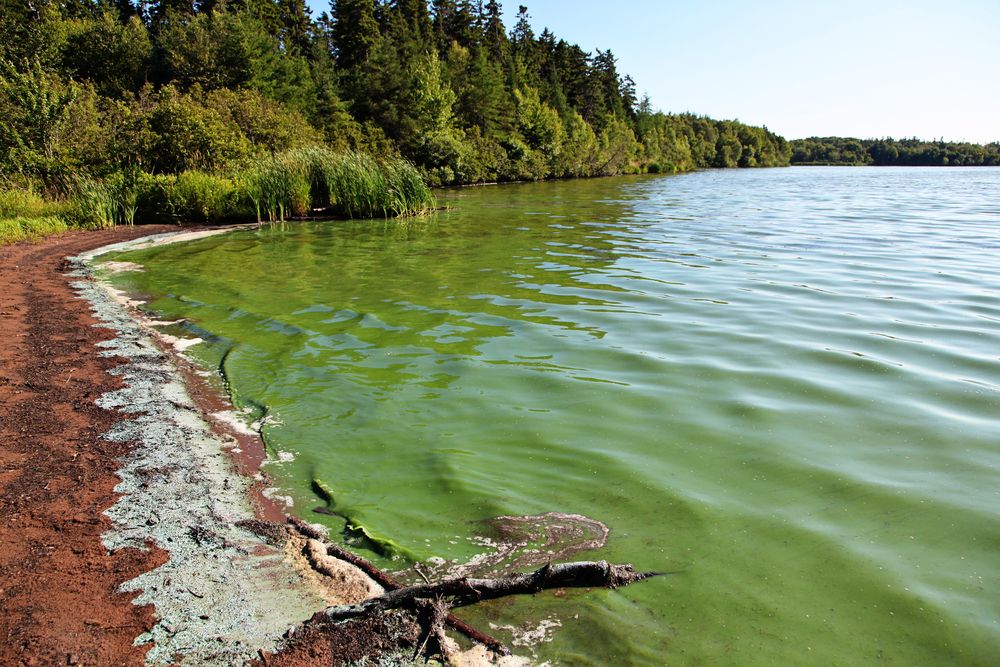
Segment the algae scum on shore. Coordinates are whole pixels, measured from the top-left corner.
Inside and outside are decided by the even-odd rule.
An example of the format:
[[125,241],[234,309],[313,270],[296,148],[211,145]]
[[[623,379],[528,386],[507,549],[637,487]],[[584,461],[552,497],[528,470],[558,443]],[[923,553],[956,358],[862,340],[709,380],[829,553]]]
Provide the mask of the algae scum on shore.
[[[815,169],[716,172],[440,191],[437,198],[452,210],[417,220],[340,221],[273,226],[114,255],[146,269],[112,278],[119,289],[151,296],[147,309],[175,323],[168,333],[202,340],[185,352],[221,372],[236,409],[256,423],[268,446],[272,497],[371,556],[386,569],[462,570],[516,528],[490,523],[500,517],[578,516],[583,543],[606,531],[598,557],[676,575],[623,592],[547,593],[470,607],[462,618],[550,664],[665,664],[739,656],[740,664],[874,664],[882,658],[923,665],[990,665],[1000,643],[997,578],[1000,368],[1000,277],[994,261],[1000,211],[987,194],[1000,186],[1000,170]],[[521,548],[543,554],[561,549],[540,537]]]
[[[117,332],[114,339],[102,345],[104,355],[128,360],[112,372],[122,377],[126,387],[98,398],[98,406],[135,414],[104,436],[111,440],[136,442],[135,449],[119,469],[121,499],[106,512],[115,526],[103,536],[104,546],[110,550],[154,544],[170,553],[170,560],[164,565],[127,583],[123,591],[141,591],[135,604],[154,604],[159,623],[136,640],[153,645],[146,657],[147,665],[199,664],[224,666],[243,663],[263,650],[270,651],[290,626],[310,616],[324,602],[304,584],[279,549],[268,549],[255,534],[235,524],[254,517],[247,493],[248,481],[233,472],[223,450],[233,444],[213,431],[190,399],[171,358],[154,343],[152,332],[136,322],[108,292],[92,279],[73,283],[80,296],[88,301],[101,325]],[[79,278],[91,276],[84,263],[90,263],[101,250],[80,257]]]

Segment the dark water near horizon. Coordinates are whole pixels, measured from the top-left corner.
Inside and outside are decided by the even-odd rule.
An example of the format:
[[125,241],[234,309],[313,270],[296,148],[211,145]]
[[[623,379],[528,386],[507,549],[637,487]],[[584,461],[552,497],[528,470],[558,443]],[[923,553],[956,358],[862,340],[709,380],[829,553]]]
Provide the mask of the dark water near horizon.
[[[573,181],[443,190],[437,199],[455,210],[416,220],[341,221],[268,227],[121,255],[148,268],[120,279],[124,287],[154,296],[150,307],[166,317],[194,320],[174,329],[207,339],[190,352],[223,371],[235,403],[263,425],[278,489],[299,515],[343,533],[347,521],[367,532],[371,556],[387,567],[469,560],[489,550],[490,518],[561,513],[586,517],[611,529],[604,548],[577,554],[673,574],[616,591],[548,593],[458,611],[460,616],[507,641],[525,620],[542,642],[514,650],[554,665],[878,665],[998,665],[1000,637],[1000,169],[834,168],[809,167]],[[310,513],[321,505],[341,516]]]

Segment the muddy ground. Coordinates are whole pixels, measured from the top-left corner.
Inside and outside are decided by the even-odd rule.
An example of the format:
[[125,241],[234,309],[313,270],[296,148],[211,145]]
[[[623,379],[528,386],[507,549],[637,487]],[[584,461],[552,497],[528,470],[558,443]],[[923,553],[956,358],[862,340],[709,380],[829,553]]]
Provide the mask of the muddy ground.
[[121,382],[107,372],[121,362],[98,356],[94,344],[111,337],[108,330],[97,328],[86,303],[78,299],[62,269],[64,257],[97,247],[176,228],[136,227],[102,231],[68,233],[36,245],[22,244],[0,247],[0,665],[142,665],[147,648],[133,646],[134,638],[154,625],[153,607],[132,605],[133,594],[118,594],[119,585],[166,562],[166,554],[156,549],[124,549],[109,553],[99,538],[112,524],[103,512],[115,502],[117,461],[129,451],[130,443],[113,443],[102,438],[123,415],[96,406],[96,398],[121,386]]

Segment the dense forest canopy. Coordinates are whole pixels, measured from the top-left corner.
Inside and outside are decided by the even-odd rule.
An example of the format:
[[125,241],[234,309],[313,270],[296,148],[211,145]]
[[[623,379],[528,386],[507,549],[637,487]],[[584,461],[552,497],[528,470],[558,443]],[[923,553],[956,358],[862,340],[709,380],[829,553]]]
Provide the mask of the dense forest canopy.
[[364,152],[379,157],[400,154],[416,165],[431,185],[718,167],[784,166],[792,152],[787,141],[764,128],[688,114],[654,112],[648,98],[638,99],[634,80],[619,72],[612,51],[587,52],[547,30],[535,35],[527,8],[520,5],[516,24],[505,27],[497,0],[332,0],[331,11],[314,18],[301,0],[0,0],[0,177],[27,176],[48,181],[82,171],[102,178],[119,171],[138,170],[150,174],[178,174],[190,170],[225,174],[265,155],[312,146]]
[[790,141],[792,151],[791,164],[869,165],[882,166],[981,166],[1000,165],[1000,141],[985,145],[937,141],[929,142],[914,138],[898,140],[890,138],[861,140],[853,138],[825,137],[813,137]]

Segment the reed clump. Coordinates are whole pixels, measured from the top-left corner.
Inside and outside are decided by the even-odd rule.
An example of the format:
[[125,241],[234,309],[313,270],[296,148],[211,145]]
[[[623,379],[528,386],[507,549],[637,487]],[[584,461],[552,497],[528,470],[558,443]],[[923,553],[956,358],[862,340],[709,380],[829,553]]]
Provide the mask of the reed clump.
[[403,159],[396,158],[379,161],[365,154],[353,152],[337,153],[321,146],[289,151],[259,160],[239,178],[243,191],[256,212],[258,221],[282,221],[289,214],[303,216],[317,208],[348,217],[392,217],[418,215],[432,208],[434,201],[429,189],[414,166]]
[[69,228],[106,229],[121,225],[133,225],[136,219],[161,222],[245,220],[255,215],[258,222],[283,221],[290,216],[304,217],[321,208],[325,213],[355,218],[415,216],[433,209],[435,199],[417,169],[403,158],[376,159],[360,152],[337,153],[325,147],[310,147],[264,156],[239,173],[226,175],[190,169],[174,175],[150,174],[135,168],[115,171],[100,177],[82,172],[46,185],[44,196],[27,183],[0,188],[0,220],[4,221],[3,244]]

